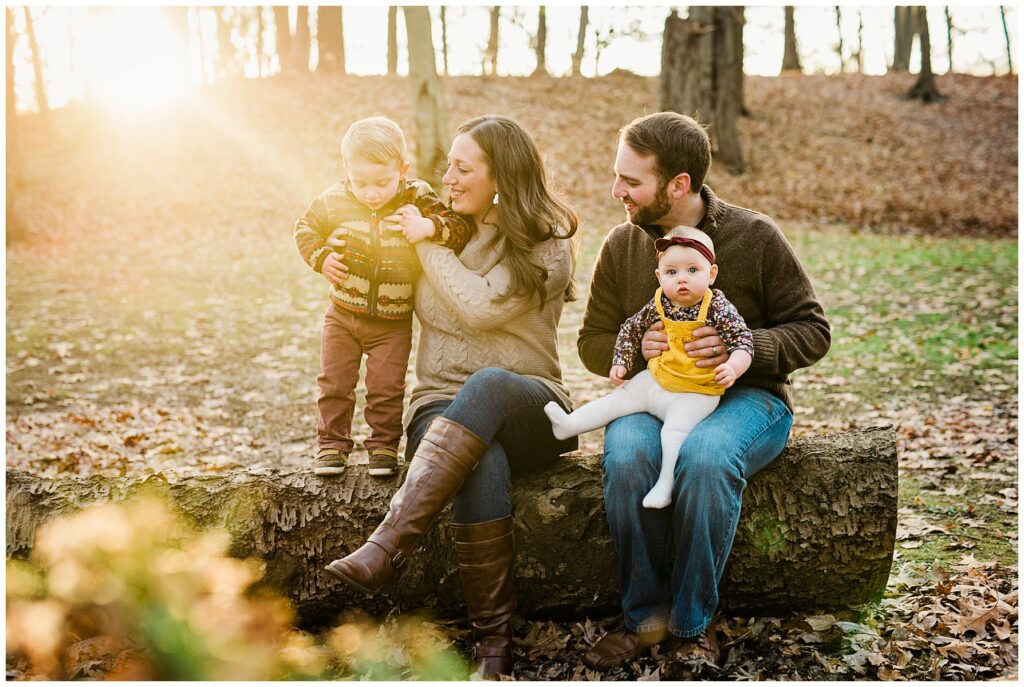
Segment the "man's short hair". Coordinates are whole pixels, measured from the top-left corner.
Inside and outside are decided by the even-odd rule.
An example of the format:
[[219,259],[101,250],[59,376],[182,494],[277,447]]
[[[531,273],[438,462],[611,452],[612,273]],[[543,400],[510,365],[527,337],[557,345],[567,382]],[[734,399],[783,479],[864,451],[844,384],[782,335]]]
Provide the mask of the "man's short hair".
[[403,132],[397,123],[383,116],[374,116],[359,120],[352,124],[342,138],[341,151],[343,159],[347,161],[356,156],[377,164],[396,162],[400,165],[406,161],[408,156],[406,140]]
[[692,191],[699,194],[711,162],[711,146],[709,137],[703,126],[689,116],[667,111],[638,117],[620,130],[620,139],[641,155],[654,155],[656,168],[664,184],[682,172],[690,175]]

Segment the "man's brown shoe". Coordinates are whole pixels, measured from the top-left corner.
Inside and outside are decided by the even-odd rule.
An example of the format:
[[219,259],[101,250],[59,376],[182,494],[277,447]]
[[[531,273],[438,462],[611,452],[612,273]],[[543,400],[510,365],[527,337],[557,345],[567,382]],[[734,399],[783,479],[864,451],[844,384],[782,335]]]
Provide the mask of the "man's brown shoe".
[[633,632],[627,629],[621,620],[585,654],[583,661],[589,667],[596,670],[606,670],[622,666],[626,662],[645,654],[651,647],[665,640],[668,636],[668,629],[663,629],[646,632]]
[[699,636],[683,640],[679,647],[671,654],[671,659],[675,661],[685,661],[689,659],[695,659],[702,660],[715,666],[719,666],[720,654],[720,649],[717,638],[717,634],[713,623]]

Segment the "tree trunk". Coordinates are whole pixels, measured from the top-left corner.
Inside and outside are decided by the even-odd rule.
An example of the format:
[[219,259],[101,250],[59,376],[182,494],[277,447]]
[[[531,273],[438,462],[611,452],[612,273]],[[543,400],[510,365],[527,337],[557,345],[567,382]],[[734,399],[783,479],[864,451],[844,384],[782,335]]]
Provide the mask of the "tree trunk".
[[857,53],[856,51],[857,73],[859,74],[863,74],[863,14],[861,10],[858,10]]
[[794,71],[798,72],[802,71],[797,45],[795,33],[794,10],[794,6],[785,6],[784,11],[785,15],[784,42],[784,54],[782,66],[782,71]]
[[289,10],[288,6],[274,6],[273,11],[275,29],[275,47],[278,58],[280,74],[295,67],[290,54],[292,47],[292,38],[289,25]]
[[586,33],[589,21],[589,7],[584,5],[580,7],[580,15],[576,47],[575,51],[572,56],[572,61],[571,74],[574,76],[579,76],[584,53]]
[[[6,41],[5,82],[6,106],[6,143],[9,152],[12,140],[15,136],[16,124],[16,105],[14,85],[14,48],[17,37],[14,11],[11,6],[5,6]],[[12,198],[8,194],[8,207]]]
[[443,74],[449,76],[449,62],[448,43],[447,20],[447,7],[443,5],[440,8],[441,38],[441,48],[442,54]]
[[263,11],[264,9],[262,5],[257,5],[254,9],[255,14],[256,34],[256,43],[257,73],[257,78],[261,78],[265,75],[264,60],[264,22]]
[[36,38],[30,7],[25,5],[23,9],[25,22],[25,30],[31,54],[35,80],[35,89],[38,111],[45,116],[50,110],[43,73],[42,59]]
[[944,12],[946,21],[947,37],[947,50],[949,65],[947,73],[953,73],[953,40],[954,26],[949,6],[944,6]]
[[239,65],[235,48],[232,41],[232,22],[228,18],[228,12],[232,9],[227,7],[219,7],[214,10],[217,18],[218,61],[219,67],[219,75],[221,79],[235,78],[240,75]]
[[713,36],[715,40],[715,119],[718,147],[717,158],[727,169],[737,174],[745,172],[745,164],[739,140],[737,120],[742,111],[743,53],[742,39],[743,7],[720,6],[715,8],[716,30]]
[[930,43],[926,9],[923,5],[914,8],[917,20],[917,28],[920,38],[921,62],[921,70],[917,81],[909,93],[909,97],[921,99],[924,103],[938,102],[946,99],[938,91],[931,65]]
[[[98,501],[118,501],[147,492],[167,497],[177,510],[206,527],[223,527],[232,534],[232,556],[262,558],[266,563],[266,581],[292,598],[305,625],[331,622],[342,608],[356,606],[375,613],[426,607],[451,616],[464,611],[449,529],[449,511],[425,538],[423,551],[411,556],[400,584],[370,599],[339,584],[323,571],[324,564],[357,548],[380,521],[400,480],[379,480],[368,477],[363,469],[352,468],[339,478],[325,481],[306,472],[243,470],[195,477],[41,478],[19,470],[7,470],[7,556],[27,557],[40,523]],[[748,482],[732,552],[721,583],[722,609],[728,612],[832,609],[879,599],[888,579],[895,542],[897,515],[897,460],[895,434],[889,427],[794,440],[782,455]],[[615,557],[605,516],[599,458],[594,456],[559,460],[554,467],[518,478],[511,493],[516,522],[516,583],[520,614],[528,616],[593,616],[616,613],[620,602]]]
[[1013,68],[1011,42],[1007,24],[1005,6],[999,6],[1002,24],[1005,40],[1008,65],[1008,73],[1013,74]]
[[499,43],[499,35],[500,6],[492,6],[490,10],[490,27],[489,38],[485,52],[484,65],[484,74],[497,75],[497,66]]
[[663,41],[661,87],[661,108],[687,114],[702,122],[712,124],[711,133],[717,148],[716,156],[731,172],[740,173],[745,169],[736,120],[742,112],[743,58],[741,29],[743,21],[742,7],[690,6],[688,19],[680,19],[674,11],[666,18]]
[[318,7],[317,32],[319,55],[317,70],[321,69],[343,73],[345,69],[345,63],[342,7],[334,5],[323,5]]
[[392,76],[397,74],[398,51],[397,40],[397,6],[391,5],[388,9],[387,57],[387,75]]
[[440,185],[440,170],[444,167],[448,145],[445,101],[441,84],[436,71],[436,58],[432,40],[431,21],[428,7],[423,6],[404,6],[403,10],[406,24],[409,55],[409,77],[412,84],[416,127],[417,176],[435,187]]
[[535,48],[536,66],[532,76],[543,75],[547,73],[546,64],[546,35],[547,31],[546,22],[546,9],[543,5],[538,8],[538,26],[535,38]]
[[296,27],[296,31],[293,42],[292,61],[296,70],[301,73],[309,72],[309,68],[311,48],[311,37],[309,25],[309,17],[308,6],[298,6],[297,10]]
[[908,72],[915,30],[911,7],[897,6],[894,10],[894,53],[891,71],[900,72]]
[[839,72],[842,73],[845,69],[844,48],[842,31],[841,20],[842,18],[840,6],[835,6],[835,11],[838,40],[836,48],[839,60]]

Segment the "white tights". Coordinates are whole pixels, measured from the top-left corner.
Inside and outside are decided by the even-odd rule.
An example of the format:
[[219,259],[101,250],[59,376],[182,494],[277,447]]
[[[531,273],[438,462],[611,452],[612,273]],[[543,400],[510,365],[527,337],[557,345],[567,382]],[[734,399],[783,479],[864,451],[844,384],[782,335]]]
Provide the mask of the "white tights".
[[662,455],[661,470],[657,482],[643,500],[643,506],[649,508],[663,508],[670,505],[675,466],[681,445],[696,425],[714,411],[721,398],[717,395],[670,392],[661,387],[648,370],[644,370],[607,396],[595,400],[568,414],[555,402],[548,403],[543,410],[551,421],[554,435],[560,441],[604,426],[615,419],[639,412],[648,412],[664,422],[661,433]]

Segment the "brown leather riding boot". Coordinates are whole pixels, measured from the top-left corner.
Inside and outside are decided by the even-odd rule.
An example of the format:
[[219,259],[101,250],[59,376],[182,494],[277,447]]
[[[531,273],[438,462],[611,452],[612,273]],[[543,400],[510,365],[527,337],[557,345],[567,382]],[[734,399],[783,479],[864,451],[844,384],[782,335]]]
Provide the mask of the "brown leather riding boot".
[[468,617],[473,633],[474,676],[493,679],[500,675],[510,675],[512,670],[512,633],[510,622],[515,609],[513,582],[514,547],[513,542],[513,518],[509,516],[499,519],[470,525],[456,524],[452,526],[460,573],[466,600]]
[[443,508],[449,503],[479,461],[488,446],[477,435],[454,421],[438,416],[432,421],[409,464],[405,480],[390,502],[388,513],[364,545],[349,555],[326,566],[327,572],[371,596],[398,577],[409,555],[417,546],[423,534],[427,531]]

